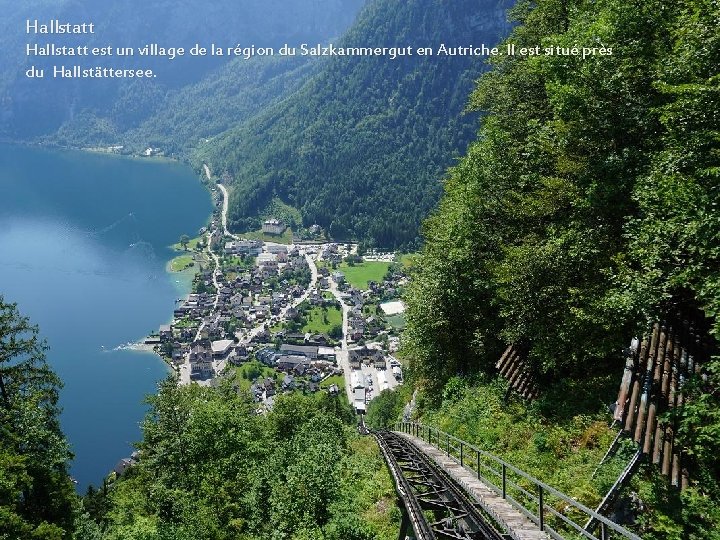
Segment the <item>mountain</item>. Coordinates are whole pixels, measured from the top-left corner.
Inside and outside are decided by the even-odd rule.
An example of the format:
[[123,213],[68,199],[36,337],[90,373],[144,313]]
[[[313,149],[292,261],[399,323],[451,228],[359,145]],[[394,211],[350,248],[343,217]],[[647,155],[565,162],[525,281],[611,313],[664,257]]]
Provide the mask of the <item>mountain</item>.
[[[411,0],[370,0],[357,15],[363,0],[317,0],[300,6],[286,0],[245,0],[240,4],[225,0],[198,8],[195,0],[151,3],[132,0],[121,5],[63,1],[54,3],[38,1],[12,7],[2,23],[0,45],[8,52],[0,61],[0,100],[4,105],[0,118],[0,138],[81,147],[120,145],[134,154],[152,145],[199,166],[206,161],[231,184],[230,227],[237,231],[256,229],[271,202],[279,199],[301,211],[303,225],[320,224],[337,240],[355,239],[381,247],[415,247],[419,242],[419,224],[441,196],[443,172],[462,154],[477,129],[477,114],[465,112],[466,100],[475,79],[485,70],[485,57],[437,55],[438,47],[493,45],[510,30],[506,18],[507,0]],[[412,47],[413,56],[282,56],[228,59],[223,57],[147,57],[94,59],[98,65],[153,68],[158,77],[128,81],[31,79],[24,75],[31,62],[24,55],[26,43],[25,20],[94,21],[97,33],[81,38],[53,38],[54,44],[141,46],[147,43],[190,48],[194,43],[278,47],[284,44],[347,47]],[[79,61],[35,58],[31,64],[50,72],[52,65]],[[433,56],[417,55],[419,46],[433,50]]]
[[[443,172],[466,147],[476,130],[478,116],[463,113],[473,82],[485,68],[484,58],[476,56],[416,55],[393,58],[386,56],[335,56],[327,59],[320,69],[300,90],[198,148],[194,159],[211,162],[213,169],[232,178],[229,224],[237,231],[257,228],[262,209],[276,196],[301,211],[304,226],[316,223],[326,228],[334,239],[357,239],[382,247],[414,246],[419,240],[419,224],[440,197]],[[439,46],[464,46],[496,43],[509,29],[503,1],[441,0],[372,0],[363,9],[354,25],[341,40],[331,44],[337,47],[430,47],[436,52]]]
[[[116,143],[119,135],[133,129],[154,114],[180,89],[203,80],[231,62],[227,57],[187,55],[175,58],[138,56],[74,57],[26,57],[26,44],[86,45],[93,47],[139,47],[154,43],[164,47],[183,47],[188,51],[196,42],[208,47],[213,43],[226,47],[249,46],[279,47],[287,41],[310,40],[326,40],[343,32],[353,21],[363,0],[316,0],[300,3],[289,0],[228,0],[199,4],[196,0],[101,2],[60,0],[56,2],[36,0],[6,5],[0,27],[0,101],[3,105],[0,121],[0,137],[15,140],[26,140],[49,135],[45,142],[59,142],[53,139],[58,128],[63,128],[64,141],[74,145],[84,145],[92,140],[96,143]],[[73,65],[133,68],[151,68],[158,76],[152,79],[132,80],[103,79],[61,80],[51,78],[52,65]],[[95,26],[95,33],[77,36],[26,34],[26,21],[36,19],[43,24],[55,19],[71,23],[92,22]],[[27,78],[24,72],[32,65],[46,70],[45,79]]]

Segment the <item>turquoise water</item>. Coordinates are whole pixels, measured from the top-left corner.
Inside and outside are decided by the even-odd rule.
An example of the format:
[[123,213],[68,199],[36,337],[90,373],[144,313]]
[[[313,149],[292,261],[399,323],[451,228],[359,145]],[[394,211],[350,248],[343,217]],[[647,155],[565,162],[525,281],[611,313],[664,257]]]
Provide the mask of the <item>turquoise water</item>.
[[98,484],[119,459],[132,453],[131,443],[140,439],[139,424],[147,407],[141,401],[168,372],[165,365],[155,354],[123,349],[124,344],[136,342],[171,318],[175,300],[188,292],[188,280],[166,273],[165,266],[174,254],[168,247],[183,234],[194,236],[212,212],[209,194],[189,168],[176,163],[85,153],[0,145],[0,294],[38,325],[50,348],[47,358],[66,386],[61,390],[62,425],[76,456],[71,469],[81,491],[90,483]]

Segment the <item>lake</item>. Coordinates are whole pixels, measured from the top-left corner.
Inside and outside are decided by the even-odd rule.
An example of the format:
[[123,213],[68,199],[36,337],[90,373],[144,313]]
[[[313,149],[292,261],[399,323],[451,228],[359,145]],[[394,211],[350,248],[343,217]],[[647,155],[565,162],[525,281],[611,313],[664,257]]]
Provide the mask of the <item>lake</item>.
[[189,167],[169,161],[5,145],[0,145],[0,293],[7,302],[16,302],[21,313],[37,324],[50,349],[46,357],[64,383],[60,398],[62,426],[76,456],[70,469],[82,492],[91,483],[98,485],[119,459],[128,456],[141,436],[139,425],[147,408],[142,400],[168,372],[167,366],[153,353],[124,349],[171,319],[175,301],[189,292],[189,279],[166,272],[166,264],[174,255],[170,247],[183,233],[193,237],[206,222],[212,210],[210,195]]

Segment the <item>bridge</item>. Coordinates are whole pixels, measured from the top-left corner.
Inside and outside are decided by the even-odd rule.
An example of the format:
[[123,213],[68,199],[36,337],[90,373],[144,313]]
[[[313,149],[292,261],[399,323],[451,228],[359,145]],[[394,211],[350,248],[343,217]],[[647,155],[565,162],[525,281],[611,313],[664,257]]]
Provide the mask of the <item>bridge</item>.
[[395,430],[373,432],[392,475],[398,495],[404,510],[399,539],[436,540],[572,540],[579,539],[600,540],[617,539],[642,540],[638,536],[575,500],[497,457],[438,429],[418,423],[404,422],[395,425]]

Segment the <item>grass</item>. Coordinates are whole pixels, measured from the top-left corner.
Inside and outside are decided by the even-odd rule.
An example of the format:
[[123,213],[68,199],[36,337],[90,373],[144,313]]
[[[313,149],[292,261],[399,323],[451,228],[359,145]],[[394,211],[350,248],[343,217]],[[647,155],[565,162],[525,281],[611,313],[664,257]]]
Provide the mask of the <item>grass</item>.
[[244,238],[252,240],[258,240],[266,242],[271,242],[283,244],[292,244],[292,230],[288,227],[282,235],[272,235],[263,233],[261,229],[254,231],[246,232],[239,234]]
[[385,465],[381,452],[373,437],[363,437],[353,433],[349,440],[349,451],[342,464],[343,468],[341,484],[344,491],[352,497],[353,510],[371,527],[372,537],[381,540],[395,539],[399,537],[399,526],[402,520],[402,515],[397,504],[393,481],[388,469]]
[[285,203],[278,197],[274,197],[270,203],[261,213],[264,219],[275,218],[280,220],[287,224],[293,222],[297,224],[302,223],[302,216],[299,210]]
[[347,282],[354,287],[363,290],[367,289],[369,281],[381,282],[392,263],[373,261],[366,261],[364,262],[355,264],[351,266],[344,262],[339,265],[338,269],[344,273]]
[[179,251],[193,251],[196,247],[199,242],[204,239],[204,236],[197,236],[197,237],[190,239],[187,246],[187,249],[184,249],[179,242],[174,244],[171,246],[174,250]]
[[345,385],[345,380],[344,376],[340,375],[334,375],[329,377],[320,383],[320,388],[322,389],[329,388],[332,384],[336,384],[340,390],[343,390]]
[[[325,310],[321,307],[315,306],[307,313],[307,322],[302,329],[303,332],[318,333],[328,333],[334,326],[342,324],[342,312],[340,308],[332,306],[327,308]],[[324,321],[324,315],[325,313],[327,322]]]
[[195,328],[200,324],[196,321],[188,318],[182,318],[177,321],[176,320],[175,327],[178,328]]
[[193,259],[192,255],[181,255],[174,258],[170,262],[170,270],[174,272],[179,272],[187,268],[193,264]]
[[232,256],[227,256],[220,259],[222,268],[224,270],[232,268],[233,270],[238,267],[244,270],[249,270],[253,268],[254,264],[254,258],[242,258],[234,255]]
[[399,257],[399,261],[402,266],[407,269],[413,266],[419,254],[413,253],[406,253],[408,254],[403,254]]
[[253,380],[259,377],[265,378],[269,377],[278,380],[278,372],[256,360],[252,360],[240,366],[234,367],[236,375],[234,382],[243,390],[249,390]]
[[406,324],[405,314],[399,314],[397,315],[385,316],[385,320],[396,330],[401,330],[405,328]]
[[[461,379],[454,379],[453,391],[448,391],[451,385],[446,386],[446,395],[439,409],[423,411],[422,421],[445,431],[498,456],[588,506],[595,508],[607,492],[634,451],[633,444],[622,445],[617,454],[600,467],[599,463],[615,435],[615,431],[609,428],[608,414],[600,402],[592,412],[565,415],[557,414],[562,407],[555,400],[550,407],[546,397],[532,404],[513,398],[508,402],[504,401],[505,384],[497,380],[483,380],[473,384]],[[595,397],[585,396],[582,388],[575,388],[575,392],[566,392],[572,400],[587,399],[595,403]]]

